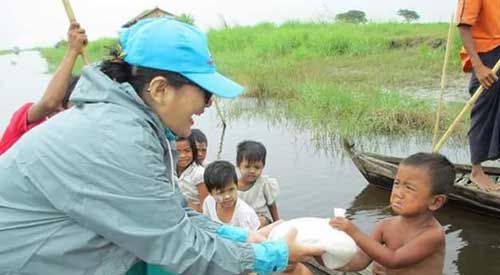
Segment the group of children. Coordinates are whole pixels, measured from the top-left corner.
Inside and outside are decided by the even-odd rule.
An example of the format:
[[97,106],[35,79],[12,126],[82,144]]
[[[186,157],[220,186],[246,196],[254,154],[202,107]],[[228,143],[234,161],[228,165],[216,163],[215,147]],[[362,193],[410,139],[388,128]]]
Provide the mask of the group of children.
[[[444,205],[453,187],[455,176],[454,166],[446,157],[435,153],[418,153],[408,157],[401,162],[396,175],[390,199],[390,205],[396,216],[384,219],[376,224],[371,236],[364,234],[348,219],[340,217],[332,218],[329,224],[334,228],[343,231],[353,238],[360,249],[352,261],[339,270],[346,271],[357,271],[365,269],[373,261],[373,274],[442,274],[444,265],[445,245],[445,232],[433,214]],[[180,174],[180,186],[187,199],[212,220],[252,230],[256,230],[279,219],[276,201],[279,189],[278,183],[275,179],[262,174],[266,161],[266,149],[262,143],[254,141],[244,141],[237,145],[236,163],[237,173],[234,165],[224,160],[215,161],[203,167],[200,163],[206,163],[206,149],[208,144],[205,135],[195,128],[192,135],[187,140],[182,140],[177,145],[180,154],[178,171],[191,171],[189,175]],[[298,264],[289,268],[285,274],[294,275],[310,275],[314,274],[304,265]],[[190,162],[185,161],[185,153],[189,154],[187,158]],[[198,152],[198,148],[202,148],[203,153]],[[186,179],[196,179],[187,183]]]
[[204,133],[198,129],[193,129],[191,135],[186,138],[177,138],[176,145],[179,156],[177,167],[177,172],[180,188],[190,207],[205,214],[211,219],[215,221],[240,227],[250,230],[255,230],[279,220],[279,216],[276,201],[279,191],[279,185],[276,179],[262,174],[266,161],[266,148],[262,143],[249,140],[241,142],[237,147],[236,162],[236,167],[228,161],[220,160],[208,164],[206,157],[208,142]]

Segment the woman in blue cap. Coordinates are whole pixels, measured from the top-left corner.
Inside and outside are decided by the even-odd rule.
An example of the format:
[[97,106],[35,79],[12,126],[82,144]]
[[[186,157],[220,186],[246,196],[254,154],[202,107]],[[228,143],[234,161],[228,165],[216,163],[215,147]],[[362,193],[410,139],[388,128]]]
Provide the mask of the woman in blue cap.
[[201,115],[210,104],[211,94],[230,98],[242,94],[242,87],[217,73],[209,53],[205,35],[196,28],[168,18],[141,21],[120,33],[120,42],[124,52],[123,60],[111,60],[96,66],[86,66],[70,100],[75,107],[57,116],[29,132],[12,148],[0,158],[0,274],[82,274],[122,275],[139,259],[178,274],[238,274],[252,272],[267,274],[284,270],[287,264],[323,252],[318,249],[296,245],[291,234],[288,240],[248,244],[254,233],[214,223],[186,207],[174,179],[174,154],[164,135],[189,136],[193,115]]

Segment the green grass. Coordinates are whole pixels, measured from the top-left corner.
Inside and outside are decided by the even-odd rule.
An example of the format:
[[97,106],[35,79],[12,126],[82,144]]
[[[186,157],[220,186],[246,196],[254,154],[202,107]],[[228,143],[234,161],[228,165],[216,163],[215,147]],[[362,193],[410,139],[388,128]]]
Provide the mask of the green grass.
[[[116,39],[105,38],[90,42],[86,49],[91,63],[101,60],[106,57],[109,52],[108,48],[118,45]],[[49,65],[48,70],[51,72],[55,70],[67,51],[67,44],[66,44],[58,48],[41,48],[39,49],[42,55],[47,61]],[[82,59],[80,58],[76,62],[74,73],[79,73],[83,65]]]
[[13,51],[11,50],[0,50],[0,55],[4,55],[13,53]]
[[[279,26],[269,23],[264,23],[250,27],[237,27],[209,31],[208,35],[210,48],[219,70],[245,86],[246,96],[279,102],[279,115],[311,126],[350,135],[365,135],[378,134],[399,135],[420,133],[425,135],[431,133],[433,126],[435,102],[411,97],[398,91],[424,89],[439,89],[448,25],[436,23],[430,24],[373,23],[360,25],[346,24],[302,23],[290,21]],[[460,48],[460,40],[455,32],[449,67],[448,80],[458,86],[459,92],[465,93],[464,77],[461,73],[458,52]],[[111,38],[90,43],[88,50],[92,60],[99,60],[104,54],[104,47],[116,43]],[[48,59],[52,71],[64,53],[64,49],[42,49],[42,54]],[[442,125],[448,125],[460,106],[456,104],[448,104],[445,109]],[[467,127],[463,126],[458,132],[463,136]],[[234,115],[242,113],[233,110]]]

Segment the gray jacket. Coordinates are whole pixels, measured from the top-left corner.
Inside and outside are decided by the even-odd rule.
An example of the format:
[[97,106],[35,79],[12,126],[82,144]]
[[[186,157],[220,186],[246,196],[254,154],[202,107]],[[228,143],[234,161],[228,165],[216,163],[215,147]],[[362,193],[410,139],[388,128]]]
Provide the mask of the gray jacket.
[[251,271],[254,266],[254,252],[249,244],[232,242],[218,237],[214,234],[219,225],[184,207],[182,198],[171,181],[170,159],[160,120],[142,100],[128,83],[116,84],[95,67],[86,67],[72,97],[75,107],[59,114],[28,132],[0,158],[0,274],[32,274],[71,275],[96,274],[109,275],[125,273],[139,258],[149,263],[160,265],[177,274],[239,274]]

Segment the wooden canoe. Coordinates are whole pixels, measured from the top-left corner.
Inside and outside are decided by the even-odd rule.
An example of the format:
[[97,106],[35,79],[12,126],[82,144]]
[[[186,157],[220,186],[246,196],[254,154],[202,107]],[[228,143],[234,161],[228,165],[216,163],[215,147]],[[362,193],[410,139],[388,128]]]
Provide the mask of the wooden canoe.
[[[449,196],[449,205],[458,207],[484,215],[488,215],[500,218],[500,191],[486,192],[477,188],[470,180],[471,165],[455,164],[456,171],[457,173],[453,192]],[[402,158],[381,155],[369,153],[360,152],[355,149],[354,143],[348,140],[344,139],[343,144],[344,149],[348,154],[355,165],[369,183],[384,189],[391,190],[392,186],[398,166]],[[484,167],[484,171],[496,182],[500,176],[500,168],[496,167]]]

